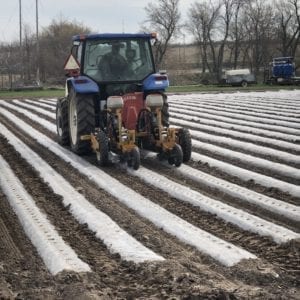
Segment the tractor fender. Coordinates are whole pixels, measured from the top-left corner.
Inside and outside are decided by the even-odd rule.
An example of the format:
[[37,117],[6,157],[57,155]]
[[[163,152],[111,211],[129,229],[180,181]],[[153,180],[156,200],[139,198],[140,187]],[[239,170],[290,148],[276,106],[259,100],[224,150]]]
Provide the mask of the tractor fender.
[[158,73],[154,73],[156,74],[152,74],[145,79],[143,83],[143,87],[144,91],[150,91],[148,90],[155,91],[163,91],[167,88],[169,87],[169,81],[167,75]]
[[67,79],[66,84],[66,97],[67,97],[71,88],[74,89],[75,92],[79,94],[98,94],[99,92],[99,86],[92,80],[89,77],[85,76],[80,76],[76,77],[72,77]]

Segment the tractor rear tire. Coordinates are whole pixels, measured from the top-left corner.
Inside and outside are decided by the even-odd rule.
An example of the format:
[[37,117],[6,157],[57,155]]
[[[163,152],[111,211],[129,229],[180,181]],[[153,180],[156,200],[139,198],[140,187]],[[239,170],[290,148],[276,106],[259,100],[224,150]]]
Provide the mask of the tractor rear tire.
[[183,162],[186,162],[190,160],[191,156],[192,149],[192,145],[191,136],[189,130],[184,128],[180,128],[178,131],[177,138],[178,139],[177,143],[181,146],[183,154]]
[[97,160],[99,165],[103,167],[108,166],[110,161],[109,160],[109,144],[108,139],[105,133],[104,133],[101,129],[97,135],[97,139],[99,144],[99,153],[97,153]]
[[70,144],[69,127],[68,120],[69,122],[68,115],[68,103],[65,97],[60,99],[58,99],[56,106],[56,121],[57,131],[58,143],[61,145],[65,146],[69,146]]
[[91,152],[91,145],[90,140],[81,140],[81,135],[88,135],[95,130],[95,111],[93,97],[90,95],[79,95],[75,93],[72,89],[70,93],[69,106],[69,122],[70,142],[72,151],[79,155],[82,155]]

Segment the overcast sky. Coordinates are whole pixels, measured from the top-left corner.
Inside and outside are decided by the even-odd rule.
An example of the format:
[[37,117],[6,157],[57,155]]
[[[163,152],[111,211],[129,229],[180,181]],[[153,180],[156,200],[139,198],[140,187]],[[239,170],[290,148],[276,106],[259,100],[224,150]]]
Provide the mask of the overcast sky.
[[[38,0],[39,4],[39,25],[41,29],[49,25],[53,19],[61,18],[62,17],[71,21],[76,20],[91,28],[93,32],[137,32],[141,26],[146,17],[144,8],[151,2],[155,3],[157,0],[87,0],[81,1],[77,0]],[[0,0],[0,42],[9,42],[19,39],[19,0]],[[36,0],[22,0],[22,14],[23,24],[28,24],[35,33],[35,6]],[[180,7],[182,11],[182,17],[185,18],[188,9],[195,0],[180,0]]]

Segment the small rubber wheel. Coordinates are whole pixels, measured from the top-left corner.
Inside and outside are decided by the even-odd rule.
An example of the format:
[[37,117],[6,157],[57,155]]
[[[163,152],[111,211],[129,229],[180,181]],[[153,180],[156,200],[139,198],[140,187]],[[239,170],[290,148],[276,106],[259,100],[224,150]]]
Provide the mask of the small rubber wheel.
[[175,145],[171,151],[169,155],[168,162],[171,165],[176,165],[174,166],[178,167],[182,164],[183,160],[183,153],[180,145],[176,144]]
[[185,162],[189,161],[191,157],[192,147],[191,135],[188,129],[182,128],[181,127],[178,131],[177,136],[177,143],[181,146],[183,154],[183,162]]
[[135,170],[137,170],[139,168],[140,164],[140,152],[138,148],[139,147],[134,147],[129,154],[129,159],[128,157],[127,163],[128,167],[133,168]]

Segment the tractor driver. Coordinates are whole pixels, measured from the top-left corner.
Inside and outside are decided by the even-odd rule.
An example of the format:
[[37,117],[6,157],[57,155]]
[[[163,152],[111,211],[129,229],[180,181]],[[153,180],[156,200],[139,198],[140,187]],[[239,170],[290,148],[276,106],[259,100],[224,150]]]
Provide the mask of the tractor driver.
[[108,80],[115,80],[126,79],[126,73],[128,69],[128,64],[126,60],[119,52],[120,52],[121,44],[117,42],[116,42],[111,45],[111,52],[108,53],[103,56],[101,60],[99,65],[102,75],[103,79]]

